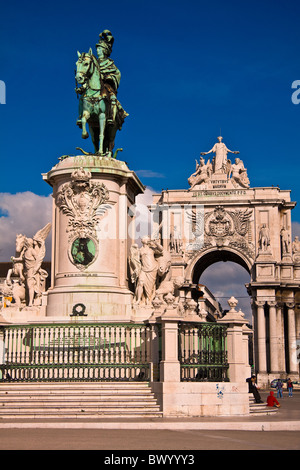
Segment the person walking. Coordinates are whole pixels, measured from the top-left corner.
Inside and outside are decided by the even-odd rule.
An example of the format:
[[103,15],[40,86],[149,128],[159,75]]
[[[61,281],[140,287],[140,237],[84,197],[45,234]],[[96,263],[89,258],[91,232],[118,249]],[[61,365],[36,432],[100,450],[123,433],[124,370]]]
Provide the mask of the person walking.
[[288,396],[288,397],[292,397],[293,395],[293,384],[290,378],[289,378],[287,382]]
[[277,398],[281,397],[282,398],[283,398],[283,394],[282,391],[283,385],[280,379],[279,378],[276,385],[277,391]]

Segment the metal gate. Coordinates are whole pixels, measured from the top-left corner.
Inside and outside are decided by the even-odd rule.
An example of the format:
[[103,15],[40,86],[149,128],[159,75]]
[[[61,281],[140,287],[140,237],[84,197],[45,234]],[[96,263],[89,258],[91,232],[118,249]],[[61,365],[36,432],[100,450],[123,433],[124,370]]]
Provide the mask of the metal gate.
[[150,377],[151,326],[141,324],[123,324],[119,323],[107,324],[87,324],[79,323],[76,324],[10,325],[4,327],[2,359],[0,366],[0,381],[32,382],[49,381],[148,381]]
[[227,326],[214,323],[189,323],[179,322],[179,348],[178,346],[181,375],[181,381],[229,381],[228,376],[227,347],[226,349]]

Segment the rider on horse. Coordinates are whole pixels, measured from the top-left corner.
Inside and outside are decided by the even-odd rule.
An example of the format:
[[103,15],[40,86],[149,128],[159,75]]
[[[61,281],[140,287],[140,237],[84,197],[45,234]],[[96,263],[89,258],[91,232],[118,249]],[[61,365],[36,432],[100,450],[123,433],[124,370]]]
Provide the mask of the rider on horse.
[[[113,125],[116,119],[117,111],[124,115],[122,121],[128,114],[123,109],[117,98],[117,91],[119,86],[121,75],[120,71],[115,65],[113,60],[109,58],[112,51],[112,47],[114,42],[114,39],[110,31],[104,30],[99,36],[99,41],[96,45],[98,60],[97,60],[99,67],[103,89],[101,93],[102,97],[106,99],[108,104],[107,109],[107,123]],[[79,118],[77,121],[77,125],[81,128],[82,106],[82,97],[81,95],[79,106]],[[81,87],[76,89],[76,93],[83,95],[86,89],[85,84]]]

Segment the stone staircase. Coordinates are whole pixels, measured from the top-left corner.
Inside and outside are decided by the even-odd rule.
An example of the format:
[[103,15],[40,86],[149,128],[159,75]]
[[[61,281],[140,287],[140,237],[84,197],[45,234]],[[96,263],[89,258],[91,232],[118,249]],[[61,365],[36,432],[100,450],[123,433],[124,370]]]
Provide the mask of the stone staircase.
[[35,419],[88,418],[93,419],[101,417],[122,418],[129,418],[162,417],[162,413],[154,395],[148,383],[121,382],[83,383],[73,383],[0,383],[0,419]]
[[256,403],[254,398],[251,394],[251,396],[249,396],[249,409],[250,415],[254,416],[263,415],[268,415],[273,414],[278,412],[278,408],[274,407],[268,407],[266,403],[267,402],[260,403]]

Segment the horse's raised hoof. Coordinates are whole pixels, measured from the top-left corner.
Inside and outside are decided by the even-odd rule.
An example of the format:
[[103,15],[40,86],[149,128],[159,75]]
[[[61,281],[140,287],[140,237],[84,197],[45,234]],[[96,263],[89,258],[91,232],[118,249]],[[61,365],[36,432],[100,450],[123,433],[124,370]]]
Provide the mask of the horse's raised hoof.
[[89,136],[88,132],[84,133],[83,132],[82,137],[83,139],[87,139]]

